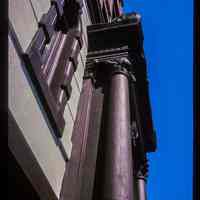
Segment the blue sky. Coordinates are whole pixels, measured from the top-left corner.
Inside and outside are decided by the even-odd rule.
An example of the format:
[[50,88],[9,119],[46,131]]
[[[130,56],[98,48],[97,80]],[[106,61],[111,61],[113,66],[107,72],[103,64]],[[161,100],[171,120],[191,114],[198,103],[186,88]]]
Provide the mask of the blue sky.
[[189,0],[124,0],[124,11],[127,12],[135,11],[141,14],[144,34],[144,45],[145,53],[148,65],[148,76],[150,84],[150,94],[154,126],[156,130],[158,141],[158,148],[157,152],[148,155],[150,162],[150,169],[147,188],[148,192],[148,200],[192,200],[192,150],[193,132],[192,95],[193,41],[193,1]]

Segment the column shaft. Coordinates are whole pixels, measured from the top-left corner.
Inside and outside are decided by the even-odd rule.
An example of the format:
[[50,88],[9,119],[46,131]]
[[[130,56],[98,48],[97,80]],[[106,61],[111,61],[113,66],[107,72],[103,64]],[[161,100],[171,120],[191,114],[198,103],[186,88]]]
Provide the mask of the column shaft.
[[117,73],[112,75],[110,85],[109,102],[108,119],[106,136],[105,141],[105,164],[103,182],[102,184],[103,188],[102,199],[111,200],[133,200],[133,172],[132,149],[131,145],[130,124],[130,111],[128,78],[125,74]]
[[138,200],[147,200],[146,193],[146,183],[144,179],[139,178],[137,181],[138,191]]

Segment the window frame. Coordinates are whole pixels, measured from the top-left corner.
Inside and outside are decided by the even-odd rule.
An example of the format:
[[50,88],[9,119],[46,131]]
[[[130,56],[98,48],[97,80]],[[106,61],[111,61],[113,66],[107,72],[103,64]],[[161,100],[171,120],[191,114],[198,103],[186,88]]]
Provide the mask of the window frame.
[[[70,13],[79,21],[73,26],[69,26],[69,19],[67,22],[67,17],[70,17],[65,12],[65,8],[71,6],[78,4],[75,0],[70,3],[58,0],[51,1],[51,5],[47,13],[43,14],[38,24],[38,29],[33,38],[27,50],[22,56],[33,84],[34,84],[42,105],[45,111],[56,136],[58,137],[62,137],[65,125],[64,112],[65,107],[71,95],[72,90],[71,81],[78,64],[78,56],[83,45],[82,34],[82,27],[80,14],[80,10],[78,8],[75,13]],[[71,73],[66,73],[67,71]]]

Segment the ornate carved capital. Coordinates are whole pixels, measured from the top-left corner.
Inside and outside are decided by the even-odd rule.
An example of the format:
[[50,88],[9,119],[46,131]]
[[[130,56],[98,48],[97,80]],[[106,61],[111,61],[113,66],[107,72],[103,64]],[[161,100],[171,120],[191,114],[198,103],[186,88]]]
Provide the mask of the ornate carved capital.
[[138,179],[142,179],[146,181],[147,181],[148,173],[148,169],[149,167],[148,160],[146,159],[144,160],[140,163],[139,167],[136,172],[136,178]]
[[86,64],[85,74],[84,75],[84,79],[91,78],[94,84],[97,81],[105,81],[111,79],[109,78],[115,74],[123,74],[131,81],[136,81],[136,79],[131,69],[132,69],[132,62],[126,57],[122,57],[118,58],[114,58],[102,60],[103,59],[95,59]]
[[135,23],[139,23],[141,18],[142,17],[138,14],[134,12],[132,13],[127,14],[123,14],[120,16],[115,18],[110,22],[113,23],[118,23],[123,21],[127,21],[131,20],[135,22]]

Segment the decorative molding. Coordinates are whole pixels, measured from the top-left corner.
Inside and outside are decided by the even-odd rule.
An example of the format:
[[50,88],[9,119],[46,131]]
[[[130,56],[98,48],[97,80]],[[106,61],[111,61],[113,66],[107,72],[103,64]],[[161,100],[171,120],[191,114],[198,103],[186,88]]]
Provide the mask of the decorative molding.
[[45,34],[46,42],[46,44],[50,42],[52,35],[53,37],[54,31],[55,33],[54,26],[55,26],[58,19],[58,17],[57,10],[55,5],[52,5],[47,13],[42,15],[42,16],[39,23],[38,22],[38,26],[42,28]]
[[66,169],[63,181],[60,197],[61,200],[68,199],[73,200],[80,199],[81,186],[83,171],[83,167],[85,162],[86,154],[86,148],[88,139],[88,133],[90,124],[89,121],[91,117],[91,108],[93,92],[93,87],[91,81],[92,80],[84,80],[83,83],[83,88],[80,97],[77,114],[74,126],[72,138],[73,146],[70,160],[66,163]]
[[148,173],[148,169],[149,167],[148,160],[146,159],[139,164],[139,168],[137,170],[135,175],[137,179],[142,179],[146,181],[147,181]]
[[71,95],[72,90],[71,83],[73,75],[76,70],[78,63],[78,56],[83,45],[82,32],[82,27],[80,15],[81,15],[82,1],[74,0],[67,1],[63,0],[51,0],[51,6],[46,14],[43,15],[38,25],[38,30],[27,50],[22,56],[31,78],[37,89],[41,101],[46,111],[55,133],[59,137],[61,137],[64,129],[65,123],[63,116],[65,106]]
[[133,22],[138,24],[139,22],[140,24],[141,18],[142,17],[138,14],[134,12],[133,13],[125,14],[123,14],[115,18],[111,21],[111,23],[115,23],[132,21],[132,24]]
[[[87,4],[89,9],[89,11],[91,18],[92,24],[104,23],[108,21],[105,21],[105,19],[103,15],[103,8],[100,3],[99,0],[87,0]],[[107,12],[106,8],[104,11],[107,13]],[[103,3],[104,5],[104,2]]]
[[103,113],[104,105],[104,94],[100,91],[98,89],[93,91],[91,106],[90,115],[90,120],[88,129],[88,133],[86,151],[85,161],[84,161],[82,178],[81,183],[80,199],[83,200],[91,200],[93,196],[95,181],[95,176],[97,164],[97,159],[99,148],[99,141],[101,132],[102,124]]
[[117,11],[116,14],[116,18],[121,12],[120,13],[121,6],[118,5],[120,4],[117,4],[116,0],[105,1],[105,0],[100,1],[98,0],[87,0],[87,3],[89,10],[91,18],[92,24],[106,23],[111,21],[113,16],[112,11],[114,6]]
[[[129,59],[131,64],[129,67],[126,67],[129,73],[130,80],[136,89],[135,91],[137,98],[137,104],[140,121],[140,132],[144,142],[144,151],[148,152],[152,152],[156,150],[156,136],[154,131],[153,126],[149,96],[147,74],[146,65],[146,61],[144,56],[143,45],[143,34],[141,24],[141,19],[137,13],[131,13],[127,15],[123,15],[113,22],[105,24],[100,24],[92,25],[88,27],[88,42],[89,46],[86,67],[85,77],[92,77],[92,67],[96,68],[100,68],[100,63],[98,67],[94,67],[95,60],[98,60],[100,62],[107,62],[107,60],[119,59],[122,57]],[[93,73],[93,80],[95,83],[95,73]],[[112,37],[114,33],[116,37]],[[132,96],[134,94],[131,92]]]

